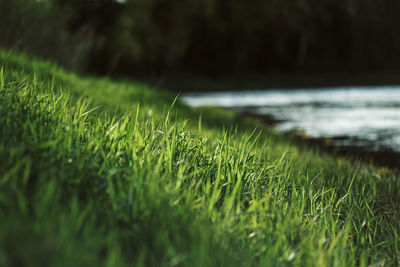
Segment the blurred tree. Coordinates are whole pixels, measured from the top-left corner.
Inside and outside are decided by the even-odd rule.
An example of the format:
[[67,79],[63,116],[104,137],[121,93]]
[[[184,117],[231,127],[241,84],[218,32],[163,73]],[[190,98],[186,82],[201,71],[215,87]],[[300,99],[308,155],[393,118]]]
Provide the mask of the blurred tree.
[[66,12],[59,7],[53,0],[43,0],[39,1],[33,0],[0,0],[0,45],[14,49],[26,50],[42,57],[55,60],[65,65],[77,68],[84,65],[88,49],[88,45],[85,40],[76,35],[70,33],[67,29],[69,18]]
[[[65,62],[75,58],[87,58],[87,65],[90,70],[102,73],[147,74],[158,75],[176,72],[191,72],[212,75],[283,72],[330,72],[396,70],[400,69],[400,21],[397,14],[400,7],[400,2],[395,0],[254,0],[250,2],[243,0],[40,0],[0,0],[0,44],[19,47]],[[67,51],[73,58],[60,51]]]

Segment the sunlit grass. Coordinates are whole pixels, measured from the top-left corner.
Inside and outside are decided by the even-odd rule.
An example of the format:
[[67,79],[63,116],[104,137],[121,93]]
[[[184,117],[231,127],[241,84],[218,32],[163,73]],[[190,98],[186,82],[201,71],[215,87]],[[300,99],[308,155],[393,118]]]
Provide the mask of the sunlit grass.
[[[81,77],[51,64],[22,55],[0,51],[1,70],[0,83],[0,265],[60,266],[125,266],[292,266],[347,266],[375,264],[397,265],[400,253],[399,180],[395,173],[342,159],[338,160],[318,152],[307,149],[273,133],[267,129],[250,129],[248,125],[258,126],[256,122],[240,121],[236,128],[234,115],[220,111],[216,114],[213,109],[203,111],[201,122],[198,114],[174,100],[176,96],[153,90],[142,84],[126,81],[115,82],[104,78]],[[215,126],[219,122],[234,126],[223,128]]]

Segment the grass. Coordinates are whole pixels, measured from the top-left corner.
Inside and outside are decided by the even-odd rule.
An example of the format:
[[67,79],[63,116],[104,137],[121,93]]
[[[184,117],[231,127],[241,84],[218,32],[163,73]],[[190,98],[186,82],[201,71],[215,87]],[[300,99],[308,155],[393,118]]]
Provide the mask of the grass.
[[0,225],[0,266],[309,266],[396,266],[400,259],[400,179],[392,171],[332,157],[296,144],[253,121],[237,118],[231,113],[214,109],[194,111],[176,101],[174,96],[131,81],[113,81],[105,78],[83,77],[46,62],[21,54],[0,50]]

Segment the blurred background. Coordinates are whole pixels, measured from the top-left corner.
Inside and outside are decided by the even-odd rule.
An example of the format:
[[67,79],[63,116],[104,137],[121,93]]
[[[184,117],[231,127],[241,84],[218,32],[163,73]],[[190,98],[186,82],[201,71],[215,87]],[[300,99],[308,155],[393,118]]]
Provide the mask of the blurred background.
[[94,73],[125,76],[148,77],[183,75],[195,75],[211,78],[235,76],[280,75],[290,76],[297,75],[394,73],[400,70],[400,21],[398,17],[400,2],[393,0],[209,0],[0,0],[0,45],[29,51],[34,54],[54,60],[62,64]]

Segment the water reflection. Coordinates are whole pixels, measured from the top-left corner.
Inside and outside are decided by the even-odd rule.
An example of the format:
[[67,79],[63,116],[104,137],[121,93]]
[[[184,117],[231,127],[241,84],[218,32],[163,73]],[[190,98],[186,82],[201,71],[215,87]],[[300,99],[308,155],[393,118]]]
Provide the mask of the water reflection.
[[295,130],[304,132],[314,138],[329,138],[332,146],[359,146],[366,150],[374,152],[390,150],[400,152],[400,86],[391,86],[389,87],[349,87],[314,89],[280,90],[260,90],[233,92],[196,93],[187,94],[182,97],[183,101],[194,107],[209,105],[233,109],[237,111],[255,115],[260,117],[271,118],[276,122],[279,129],[285,132]]

